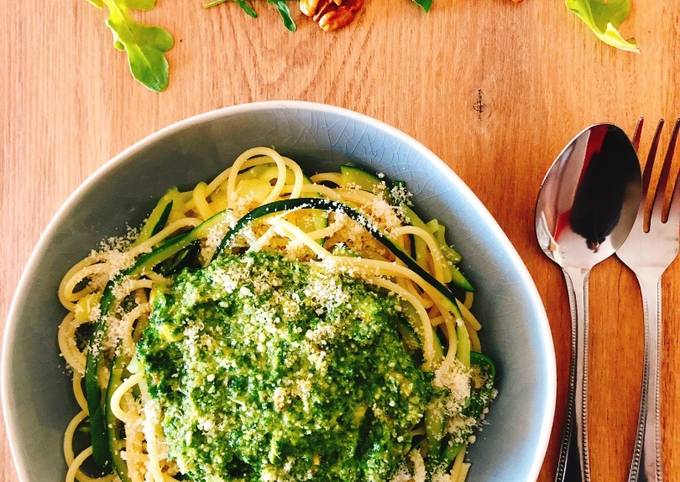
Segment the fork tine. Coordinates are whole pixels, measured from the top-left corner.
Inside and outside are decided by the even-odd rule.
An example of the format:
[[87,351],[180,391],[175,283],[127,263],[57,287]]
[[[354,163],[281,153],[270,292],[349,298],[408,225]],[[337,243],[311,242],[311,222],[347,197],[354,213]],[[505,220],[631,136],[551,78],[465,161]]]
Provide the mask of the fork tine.
[[648,192],[652,173],[661,133],[664,125],[664,121],[662,118],[659,122],[652,141],[645,165],[644,169],[642,182],[643,186],[643,190],[642,193],[644,199]]
[[652,219],[657,219],[663,221],[664,202],[666,189],[677,138],[678,131],[677,130],[678,126],[677,123],[673,129],[661,170],[656,188],[651,215]]
[[[663,221],[666,222],[672,216],[674,221],[680,221],[680,171],[676,176],[674,187],[669,207],[668,214]],[[676,119],[676,120],[671,138],[666,156],[669,160],[668,162],[670,166],[675,151],[677,140],[680,133],[680,118]]]
[[666,152],[657,184],[655,201],[663,201],[665,191],[667,184],[674,150],[674,146],[677,134],[674,127]]
[[638,151],[641,137],[642,130],[644,122],[644,118],[640,117],[637,122],[634,134],[632,140],[632,144],[635,150]]

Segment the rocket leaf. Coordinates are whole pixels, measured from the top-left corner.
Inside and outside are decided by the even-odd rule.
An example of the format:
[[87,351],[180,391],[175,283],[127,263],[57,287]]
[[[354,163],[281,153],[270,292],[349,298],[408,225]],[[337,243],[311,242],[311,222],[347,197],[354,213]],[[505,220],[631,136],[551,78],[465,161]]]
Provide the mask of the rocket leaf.
[[618,49],[626,51],[640,53],[634,39],[625,39],[618,30],[619,26],[628,18],[630,11],[630,0],[566,0],[567,8],[580,18],[595,34],[600,40]]
[[109,15],[106,24],[112,32],[115,48],[126,52],[131,73],[136,80],[153,91],[160,92],[167,88],[169,77],[168,63],[164,54],[173,47],[174,40],[171,34],[161,27],[144,25],[137,22],[131,15],[130,9],[149,11],[155,6],[156,0],[89,0],[94,6],[104,6],[108,9]]
[[429,12],[430,9],[432,5],[432,0],[413,0],[413,2],[420,6],[425,12]]
[[297,27],[293,19],[289,8],[285,0],[268,0],[268,2],[274,4],[278,11],[285,26],[289,31],[294,32],[296,31]]

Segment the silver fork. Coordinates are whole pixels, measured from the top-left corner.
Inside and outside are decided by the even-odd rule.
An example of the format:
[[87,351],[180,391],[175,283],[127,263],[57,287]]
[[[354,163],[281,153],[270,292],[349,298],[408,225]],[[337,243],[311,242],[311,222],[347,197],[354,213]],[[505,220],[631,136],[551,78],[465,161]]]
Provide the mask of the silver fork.
[[[660,415],[660,384],[662,333],[662,320],[661,277],[677,256],[680,246],[680,181],[676,179],[667,214],[665,213],[664,194],[668,183],[671,165],[680,128],[680,118],[675,123],[665,156],[656,191],[649,193],[650,182],[664,121],[660,121],[655,132],[643,173],[643,198],[632,230],[622,247],[617,252],[617,256],[635,273],[641,290],[644,313],[644,358],[641,400],[634,449],[628,477],[628,482],[647,481],[663,481]],[[638,149],[644,119],[639,119],[632,144]],[[648,193],[653,196],[651,212],[646,223],[645,203]]]

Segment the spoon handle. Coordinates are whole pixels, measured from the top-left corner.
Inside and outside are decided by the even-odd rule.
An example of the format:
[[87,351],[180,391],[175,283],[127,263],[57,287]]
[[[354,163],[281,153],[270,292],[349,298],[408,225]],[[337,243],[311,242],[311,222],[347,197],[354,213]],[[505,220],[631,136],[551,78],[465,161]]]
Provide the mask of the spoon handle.
[[633,455],[628,478],[628,482],[662,482],[662,456],[660,410],[660,381],[662,334],[661,311],[662,305],[661,294],[660,275],[653,270],[637,273],[642,296],[644,311],[644,322],[645,338],[642,387],[639,416]]
[[555,482],[572,481],[590,481],[590,473],[588,439],[588,355],[589,351],[588,338],[588,281],[590,270],[577,268],[563,268],[570,303],[572,327],[571,340],[571,353],[568,404],[566,418],[562,436],[557,472],[555,478]]

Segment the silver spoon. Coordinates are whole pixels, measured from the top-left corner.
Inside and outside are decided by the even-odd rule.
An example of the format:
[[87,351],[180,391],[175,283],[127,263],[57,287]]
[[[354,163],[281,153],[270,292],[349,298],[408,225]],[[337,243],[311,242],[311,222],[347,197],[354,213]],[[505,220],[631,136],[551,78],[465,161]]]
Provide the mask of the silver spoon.
[[537,203],[535,224],[538,243],[545,254],[563,269],[568,292],[572,317],[570,378],[567,414],[562,436],[556,481],[590,481],[587,396],[588,392],[588,279],[592,267],[609,257],[622,245],[632,228],[641,198],[641,174],[636,152],[626,134],[618,127],[608,124],[599,124],[587,128],[576,136],[559,155],[547,173],[540,190]]

